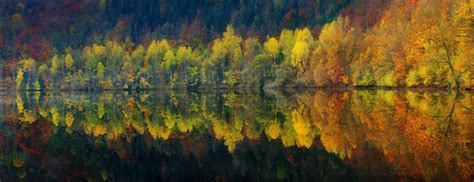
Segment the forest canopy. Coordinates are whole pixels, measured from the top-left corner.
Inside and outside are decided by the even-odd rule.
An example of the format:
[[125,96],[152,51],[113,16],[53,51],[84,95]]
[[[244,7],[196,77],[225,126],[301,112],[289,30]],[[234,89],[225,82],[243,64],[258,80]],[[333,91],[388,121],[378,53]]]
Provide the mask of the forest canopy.
[[0,13],[0,45],[1,87],[23,90],[66,89],[96,90],[107,89],[142,89],[161,88],[184,89],[237,88],[331,87],[423,87],[473,89],[474,27],[474,0],[347,0],[329,1],[325,0],[255,1],[208,0],[204,1],[161,1],[139,0],[133,3],[122,0],[31,1],[9,0],[3,2]]

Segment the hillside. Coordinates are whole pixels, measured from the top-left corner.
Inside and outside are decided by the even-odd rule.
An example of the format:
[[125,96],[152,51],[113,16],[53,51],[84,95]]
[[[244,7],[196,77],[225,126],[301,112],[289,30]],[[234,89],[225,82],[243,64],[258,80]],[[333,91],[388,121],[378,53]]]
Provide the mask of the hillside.
[[73,89],[139,89],[165,87],[172,88],[214,88],[311,87],[370,86],[395,87],[473,88],[472,68],[474,24],[472,0],[439,0],[435,1],[399,0],[395,1],[377,0],[330,0],[256,1],[217,0],[187,1],[183,0],[169,1],[138,0],[133,2],[121,0],[22,1],[18,0],[8,0],[2,2],[0,43],[2,64],[2,83],[8,87],[31,90],[54,88]]

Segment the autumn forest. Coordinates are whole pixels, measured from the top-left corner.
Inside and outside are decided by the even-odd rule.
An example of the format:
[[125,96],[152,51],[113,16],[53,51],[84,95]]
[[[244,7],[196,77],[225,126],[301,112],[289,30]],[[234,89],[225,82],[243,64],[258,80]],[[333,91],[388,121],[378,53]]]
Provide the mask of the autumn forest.
[[[1,24],[2,70],[2,84],[6,88],[14,88],[22,90],[67,89],[94,90],[109,89],[141,89],[160,88],[183,89],[240,88],[334,87],[419,87],[469,89],[473,87],[472,59],[474,55],[474,32],[473,1],[459,0],[416,1],[412,0],[387,2],[374,0],[332,3],[321,1],[313,4],[305,1],[277,1],[267,2],[261,7],[230,1],[210,3],[184,3],[188,6],[198,6],[196,12],[186,12],[176,17],[158,17],[156,27],[138,29],[153,26],[139,23],[153,14],[172,15],[166,8],[185,8],[176,6],[180,1],[173,3],[160,2],[160,9],[155,12],[112,18],[100,17],[112,27],[106,31],[101,31],[104,26],[88,20],[79,25],[80,18],[75,16],[93,17],[132,11],[146,5],[147,1],[129,7],[125,1],[72,1],[64,4],[52,2],[38,7],[33,3],[24,2],[13,3],[5,1]],[[201,9],[207,10],[223,6],[229,8],[234,12],[222,21],[214,25],[212,17],[207,17]],[[62,20],[58,17],[66,13],[75,13],[71,20]],[[313,12],[311,8],[324,8],[331,7],[329,12]],[[49,12],[59,6],[66,6],[69,11]],[[53,14],[49,21],[43,21],[41,16],[46,12]],[[171,25],[166,21],[176,18],[178,23]],[[73,25],[63,28],[61,20]],[[307,9],[300,7],[310,3]],[[294,17],[302,20],[293,22]],[[268,13],[280,15],[272,17]]]
[[474,177],[474,0],[0,0],[0,181],[473,181]]

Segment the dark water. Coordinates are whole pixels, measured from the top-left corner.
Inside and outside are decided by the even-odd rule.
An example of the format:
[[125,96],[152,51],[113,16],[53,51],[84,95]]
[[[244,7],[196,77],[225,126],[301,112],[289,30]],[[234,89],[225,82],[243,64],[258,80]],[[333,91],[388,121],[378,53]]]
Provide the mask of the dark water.
[[84,93],[0,93],[0,181],[14,181],[22,179],[29,181],[43,181],[48,179],[110,181],[171,180],[234,180],[353,181],[377,180],[382,181],[416,180],[453,181],[472,181],[474,177],[474,127],[473,94],[469,92],[462,93],[399,91],[326,91],[316,90],[292,93],[273,91],[257,93],[221,92],[204,93],[150,92],[130,93],[126,92]]

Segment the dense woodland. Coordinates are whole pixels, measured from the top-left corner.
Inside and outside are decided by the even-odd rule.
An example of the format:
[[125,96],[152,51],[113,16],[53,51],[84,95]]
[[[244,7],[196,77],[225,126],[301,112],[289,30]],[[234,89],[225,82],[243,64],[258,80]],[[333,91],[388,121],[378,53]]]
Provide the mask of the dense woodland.
[[159,88],[182,89],[240,88],[327,87],[421,87],[467,89],[473,89],[474,27],[474,0],[345,0],[331,1],[327,0],[255,1],[210,0],[200,1],[162,1],[140,0],[133,3],[122,0],[19,1],[7,0],[1,4],[0,32],[1,80],[3,87],[22,90],[65,89],[97,90],[110,89],[144,89]]

